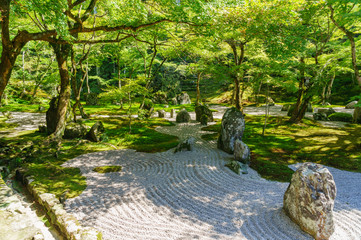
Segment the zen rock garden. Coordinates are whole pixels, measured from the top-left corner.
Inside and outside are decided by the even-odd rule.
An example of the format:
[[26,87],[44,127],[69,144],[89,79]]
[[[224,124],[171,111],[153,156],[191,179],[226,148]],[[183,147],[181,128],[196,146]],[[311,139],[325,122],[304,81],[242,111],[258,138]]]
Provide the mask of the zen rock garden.
[[287,1],[221,0],[103,1],[97,0],[25,1],[0,0],[1,45],[0,58],[0,240],[170,240],[174,239],[271,240],[361,240],[361,95],[360,47],[361,43],[361,0]]

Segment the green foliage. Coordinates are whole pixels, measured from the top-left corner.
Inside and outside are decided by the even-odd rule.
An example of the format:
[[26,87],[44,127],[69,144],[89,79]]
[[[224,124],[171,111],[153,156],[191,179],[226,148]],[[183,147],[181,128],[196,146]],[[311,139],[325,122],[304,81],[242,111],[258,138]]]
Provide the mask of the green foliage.
[[353,120],[353,115],[348,113],[345,113],[337,112],[335,113],[334,113],[328,116],[328,117],[331,121],[335,121],[352,122]]
[[103,173],[118,172],[119,172],[123,169],[122,168],[121,166],[104,166],[100,167],[97,167],[93,169],[94,172]]

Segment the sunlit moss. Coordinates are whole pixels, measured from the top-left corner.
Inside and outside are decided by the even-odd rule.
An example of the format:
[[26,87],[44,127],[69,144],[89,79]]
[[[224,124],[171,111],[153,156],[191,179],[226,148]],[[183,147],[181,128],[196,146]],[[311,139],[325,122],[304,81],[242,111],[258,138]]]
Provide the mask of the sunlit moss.
[[103,173],[118,172],[119,172],[123,169],[122,168],[121,166],[100,166],[102,167],[97,167],[93,169],[94,172]]

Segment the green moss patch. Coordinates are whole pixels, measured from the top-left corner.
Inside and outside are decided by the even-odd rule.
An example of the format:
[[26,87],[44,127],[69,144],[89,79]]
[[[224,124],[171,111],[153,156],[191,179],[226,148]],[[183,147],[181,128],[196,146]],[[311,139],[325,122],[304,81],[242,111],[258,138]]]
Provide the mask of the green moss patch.
[[[265,136],[262,136],[262,130],[264,122],[264,117],[247,115],[246,118],[246,128],[244,133],[243,140],[250,148],[252,152],[251,167],[257,171],[261,176],[269,180],[286,181],[290,180],[293,172],[288,165],[300,162],[314,162],[330,166],[344,170],[361,172],[361,125],[348,124],[347,128],[337,129],[325,127],[311,120],[305,119],[299,124],[291,124],[287,123],[287,117],[269,117]],[[216,140],[220,129],[220,123],[202,128],[204,130],[215,132],[215,133],[202,136],[203,139],[210,140]]]
[[100,167],[97,167],[93,169],[94,172],[103,173],[118,172],[119,172],[123,169],[122,168],[121,166],[104,166]]
[[351,122],[353,121],[353,115],[348,113],[347,113],[335,112],[337,113],[332,113],[334,114],[329,115],[329,119],[332,121],[336,121]]

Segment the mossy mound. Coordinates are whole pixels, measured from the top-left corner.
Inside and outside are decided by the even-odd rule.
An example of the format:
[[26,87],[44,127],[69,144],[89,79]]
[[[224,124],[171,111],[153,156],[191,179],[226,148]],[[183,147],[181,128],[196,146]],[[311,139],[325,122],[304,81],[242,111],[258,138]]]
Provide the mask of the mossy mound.
[[338,112],[334,113],[330,115],[329,114],[329,119],[332,121],[336,121],[351,122],[353,121],[353,117],[352,114],[346,113],[345,113]]
[[100,167],[97,167],[93,169],[94,172],[103,173],[118,172],[119,172],[123,169],[122,168],[121,166],[104,166]]

